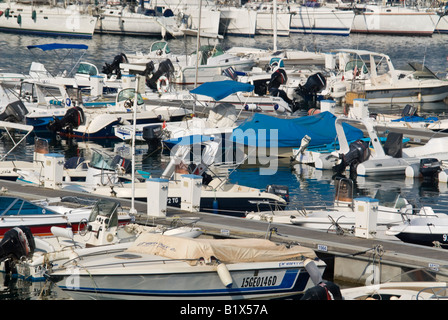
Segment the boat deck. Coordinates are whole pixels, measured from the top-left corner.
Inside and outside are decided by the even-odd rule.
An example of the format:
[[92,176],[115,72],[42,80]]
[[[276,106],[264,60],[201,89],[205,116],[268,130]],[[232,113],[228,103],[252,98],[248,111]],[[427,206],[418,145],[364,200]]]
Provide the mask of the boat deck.
[[[363,260],[371,260],[373,255],[380,258],[382,265],[386,264],[403,268],[436,268],[448,265],[448,250],[441,248],[420,246],[396,241],[358,238],[350,234],[339,235],[335,233],[310,229],[293,225],[279,224],[270,224],[266,222],[234,217],[218,214],[198,212],[194,213],[184,211],[168,206],[166,218],[158,218],[146,216],[147,206],[146,202],[135,201],[134,206],[137,211],[136,222],[142,224],[164,224],[169,225],[187,223],[195,221],[195,225],[203,230],[204,234],[216,237],[222,237],[243,238],[247,237],[268,238],[274,241],[296,243],[315,250],[319,257],[323,256],[344,257]],[[89,194],[70,192],[26,185],[16,182],[2,181],[2,187],[0,194],[23,197],[31,200],[76,195],[93,199],[102,197]],[[123,207],[131,208],[131,201],[119,199]]]

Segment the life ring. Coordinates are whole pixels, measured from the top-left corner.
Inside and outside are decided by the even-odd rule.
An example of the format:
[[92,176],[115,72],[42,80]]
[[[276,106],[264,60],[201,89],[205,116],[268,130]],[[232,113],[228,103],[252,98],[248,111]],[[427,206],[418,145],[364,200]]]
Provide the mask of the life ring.
[[167,92],[168,90],[169,85],[169,81],[167,77],[165,76],[161,76],[157,81],[157,89],[159,93]]

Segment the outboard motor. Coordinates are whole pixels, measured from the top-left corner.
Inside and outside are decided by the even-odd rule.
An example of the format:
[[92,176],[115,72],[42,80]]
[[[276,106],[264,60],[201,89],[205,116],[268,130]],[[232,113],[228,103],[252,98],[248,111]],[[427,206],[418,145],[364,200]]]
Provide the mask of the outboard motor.
[[73,128],[76,128],[83,124],[85,120],[83,111],[81,107],[76,106],[67,110],[63,118],[59,120],[56,118],[48,124],[48,128],[51,132],[55,133],[59,132],[63,129],[67,129],[70,133]]
[[326,86],[326,81],[325,76],[321,73],[317,73],[312,75],[308,78],[306,82],[303,86],[299,84],[298,88],[295,89],[296,94],[297,94],[303,98],[305,102],[307,102],[309,108],[316,107],[317,93],[321,92]]
[[1,121],[5,121],[17,123],[22,123],[25,118],[25,116],[28,112],[28,111],[25,106],[21,100],[16,101],[8,104],[0,115],[0,119]]
[[0,261],[8,260],[8,263],[5,263],[5,272],[9,273],[12,269],[15,261],[17,261],[23,257],[30,257],[34,252],[36,248],[34,238],[29,228],[24,226],[16,227],[7,231],[4,235],[3,239],[0,243]]
[[174,67],[171,61],[172,60],[167,59],[167,60],[160,62],[159,65],[158,70],[154,73],[152,77],[146,81],[147,86],[156,92],[157,88],[157,81],[161,76],[165,75],[168,79],[170,78],[170,74],[174,73]]
[[289,98],[284,90],[279,89],[280,85],[285,84],[286,84],[287,80],[288,80],[287,75],[284,69],[278,68],[271,76],[271,78],[268,84],[268,88],[270,96],[277,96],[283,99],[289,105],[293,106],[294,102],[290,99]]
[[301,300],[343,300],[343,298],[339,286],[332,282],[328,281],[323,281],[316,285],[306,290],[304,294],[301,298]]
[[160,146],[161,141],[163,132],[162,129],[162,125],[149,125],[144,127],[143,128],[142,137],[146,142],[151,149],[157,146]]
[[420,160],[420,164],[419,171],[423,178],[429,179],[433,179],[438,176],[438,174],[441,170],[441,165],[438,159],[434,158],[425,158]]
[[288,186],[278,185],[268,185],[266,188],[266,192],[275,194],[281,197],[288,203],[289,203],[289,188]]
[[358,140],[353,142],[349,146],[349,151],[345,154],[340,154],[340,158],[341,160],[340,164],[334,166],[333,169],[335,172],[340,173],[344,172],[347,166],[350,166],[350,171],[351,175],[356,173],[356,168],[358,164],[363,162],[367,160],[370,156],[370,151],[368,141]]
[[407,117],[418,116],[416,108],[408,104],[404,107],[404,108],[402,112],[402,117]]
[[112,159],[111,166],[114,170],[116,168],[120,168],[126,173],[131,173],[132,167],[132,161],[128,159],[124,158],[119,155],[114,155],[116,156]]
[[105,63],[105,66],[103,66],[102,73],[106,74],[109,79],[114,73],[117,77],[117,79],[121,79],[121,73],[120,64],[123,63],[128,63],[128,60],[125,54],[123,53],[122,53],[116,56],[115,56],[113,61],[111,64]]

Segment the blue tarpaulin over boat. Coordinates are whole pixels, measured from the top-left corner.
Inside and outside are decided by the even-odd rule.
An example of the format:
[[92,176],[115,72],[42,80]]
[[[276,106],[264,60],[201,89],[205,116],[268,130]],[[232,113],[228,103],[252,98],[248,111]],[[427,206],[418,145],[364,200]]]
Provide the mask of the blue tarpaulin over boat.
[[26,47],[29,49],[38,48],[44,51],[54,50],[59,49],[82,49],[87,50],[88,48],[88,46],[87,45],[79,44],[73,44],[53,43],[49,43],[51,44],[35,45],[31,45]]
[[190,91],[190,93],[204,95],[213,98],[216,102],[234,93],[239,92],[250,92],[254,90],[254,86],[248,83],[243,83],[235,81],[229,80],[223,80],[225,81],[208,82],[204,83],[196,88]]
[[[311,139],[309,146],[318,146],[335,142],[337,137],[335,125],[336,116],[329,112],[323,112],[315,115],[289,119],[284,119],[258,113],[254,115],[252,119],[244,122],[233,131],[231,139],[232,141],[249,146],[266,147],[270,147],[271,143],[279,143],[275,146],[280,148],[287,147],[299,147],[304,136],[308,135]],[[363,139],[363,132],[359,129],[343,122],[343,127],[348,141]],[[279,139],[275,139],[276,132]],[[279,131],[270,131],[273,129]]]

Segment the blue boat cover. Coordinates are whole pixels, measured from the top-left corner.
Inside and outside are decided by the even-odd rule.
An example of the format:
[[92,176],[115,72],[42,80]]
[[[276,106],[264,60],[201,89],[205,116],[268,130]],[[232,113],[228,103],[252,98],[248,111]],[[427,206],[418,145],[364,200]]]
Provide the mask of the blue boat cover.
[[234,93],[239,92],[250,92],[254,90],[254,86],[248,83],[243,83],[235,81],[229,80],[223,80],[225,81],[207,82],[202,84],[196,88],[190,91],[190,93],[204,95],[213,98],[216,102]]
[[170,146],[179,145],[191,145],[209,141],[213,141],[213,137],[201,135],[189,135],[191,136],[186,136],[178,138],[173,138],[165,140],[164,141],[165,144]]
[[59,49],[83,49],[87,50],[88,48],[88,46],[87,45],[79,44],[72,44],[54,43],[50,43],[52,44],[34,45],[27,46],[28,49],[38,48],[44,51],[54,50]]
[[[309,145],[310,147],[323,145],[332,143],[336,141],[337,137],[335,125],[336,116],[327,111],[314,115],[288,119],[284,119],[258,113],[254,114],[253,118],[243,123],[234,130],[231,137],[232,141],[249,146],[271,147],[271,129],[277,129],[278,142],[276,147],[280,148],[285,147],[299,147],[302,139],[307,134],[311,139]],[[352,126],[347,123],[343,123],[343,127],[346,135],[347,141],[353,141],[363,138],[363,131]],[[272,138],[275,139],[274,132]]]
[[436,117],[430,117],[426,118],[418,116],[406,116],[398,119],[392,120],[390,121],[395,122],[424,122],[431,123],[439,121],[440,120]]

